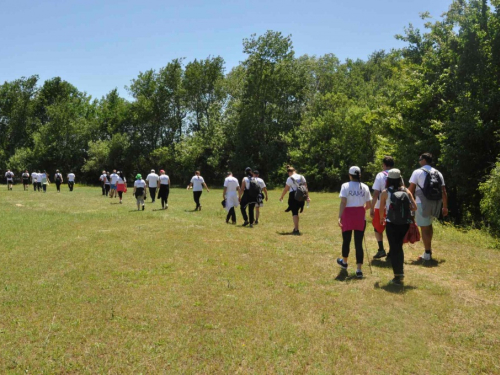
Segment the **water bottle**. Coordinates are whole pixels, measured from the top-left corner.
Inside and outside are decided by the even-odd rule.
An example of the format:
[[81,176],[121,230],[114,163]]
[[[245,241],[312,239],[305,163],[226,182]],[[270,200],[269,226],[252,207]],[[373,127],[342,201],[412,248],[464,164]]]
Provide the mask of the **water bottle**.
[[306,208],[309,208],[310,202],[308,201],[306,201]]

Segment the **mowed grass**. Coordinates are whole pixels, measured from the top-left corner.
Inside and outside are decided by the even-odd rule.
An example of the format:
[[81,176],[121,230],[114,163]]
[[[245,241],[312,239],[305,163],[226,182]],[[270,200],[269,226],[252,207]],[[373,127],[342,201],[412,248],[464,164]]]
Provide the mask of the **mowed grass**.
[[[436,262],[426,266],[412,262],[422,253],[421,243],[405,247],[406,287],[402,289],[387,286],[393,272],[385,261],[373,262],[371,272],[365,259],[365,278],[360,280],[340,275],[334,260],[340,255],[341,233],[336,224],[339,203],[338,194],[313,193],[311,207],[301,215],[301,237],[286,235],[293,228],[290,214],[283,212],[287,203],[279,204],[280,191],[270,191],[270,200],[261,211],[261,223],[252,229],[240,227],[242,217],[238,211],[239,226],[226,225],[221,189],[202,194],[203,211],[193,212],[192,191],[172,189],[168,211],[153,210],[161,205],[147,203],[145,212],[137,212],[131,192],[126,194],[123,205],[102,196],[99,188],[76,186],[74,192],[55,193],[52,184],[48,193],[23,192],[18,184],[14,191],[0,190],[0,373],[84,373],[135,374],[180,373],[331,374],[335,373],[384,374],[500,373],[500,252],[494,248],[494,240],[478,231],[465,233],[444,225],[436,225],[434,247]],[[377,246],[370,225],[366,235],[369,253],[373,257]]]

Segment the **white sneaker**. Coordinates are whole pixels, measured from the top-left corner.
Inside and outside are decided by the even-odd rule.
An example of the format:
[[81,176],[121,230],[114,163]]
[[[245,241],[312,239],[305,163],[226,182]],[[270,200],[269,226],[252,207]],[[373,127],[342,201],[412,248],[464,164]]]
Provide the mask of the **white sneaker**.
[[429,253],[424,252],[422,256],[419,257],[419,259],[426,261],[430,261],[431,259],[431,254]]

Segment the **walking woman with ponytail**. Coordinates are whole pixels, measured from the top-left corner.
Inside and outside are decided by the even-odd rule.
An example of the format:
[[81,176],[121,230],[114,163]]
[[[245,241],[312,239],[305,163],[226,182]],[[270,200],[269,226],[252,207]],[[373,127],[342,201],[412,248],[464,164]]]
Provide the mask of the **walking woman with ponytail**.
[[356,166],[352,166],[349,170],[349,175],[350,181],[342,185],[340,195],[341,200],[338,220],[338,224],[342,231],[343,242],[342,247],[342,258],[337,258],[337,263],[342,269],[347,270],[352,234],[354,231],[354,240],[355,244],[357,268],[356,273],[357,278],[363,278],[362,267],[364,258],[363,243],[364,234],[366,226],[366,210],[371,209],[371,202],[372,198],[368,186],[361,182],[361,172],[360,168]]
[[[288,191],[289,192],[288,203],[288,208],[284,212],[292,212],[292,215],[294,227],[292,234],[296,235],[300,235],[299,226],[299,211],[302,212],[303,210],[305,201],[298,201],[295,197],[296,192],[299,186],[303,185],[307,188],[307,183],[305,177],[301,175],[296,173],[295,169],[291,166],[287,164],[287,172],[289,177],[286,181],[286,184],[280,198],[281,202]],[[307,197],[307,201],[311,201],[309,197]]]

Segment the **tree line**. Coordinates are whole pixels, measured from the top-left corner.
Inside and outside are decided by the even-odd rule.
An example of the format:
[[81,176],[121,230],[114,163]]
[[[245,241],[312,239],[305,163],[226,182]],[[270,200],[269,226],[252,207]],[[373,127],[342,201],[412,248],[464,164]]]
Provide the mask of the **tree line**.
[[295,56],[291,37],[272,30],[243,40],[244,61],[226,73],[224,58],[215,56],[188,62],[181,58],[170,61],[163,68],[139,73],[126,88],[133,100],[124,99],[115,88],[100,99],[95,99],[58,77],[40,83],[37,76],[25,77],[0,85],[0,168],[18,171],[25,169],[72,170],[84,181],[95,182],[103,169],[119,168],[132,177],[138,171],[165,168],[175,183],[186,184],[195,169],[200,169],[210,183],[220,183],[227,169],[237,173],[250,166],[259,170],[269,183],[283,185],[286,164],[292,164],[305,175],[312,190],[336,190],[346,181],[349,165],[362,167],[364,181],[370,182],[378,170],[384,155],[393,155],[407,182],[421,152],[431,152],[437,161],[436,166],[444,175],[449,193],[451,214],[457,223],[485,224],[498,231],[500,226],[496,208],[500,192],[500,142],[500,0],[456,0],[440,20],[433,20],[429,14],[421,14],[428,21],[423,32],[409,25],[397,38],[405,42],[405,48],[374,52],[366,61],[348,59],[342,63],[333,53],[322,56]]

